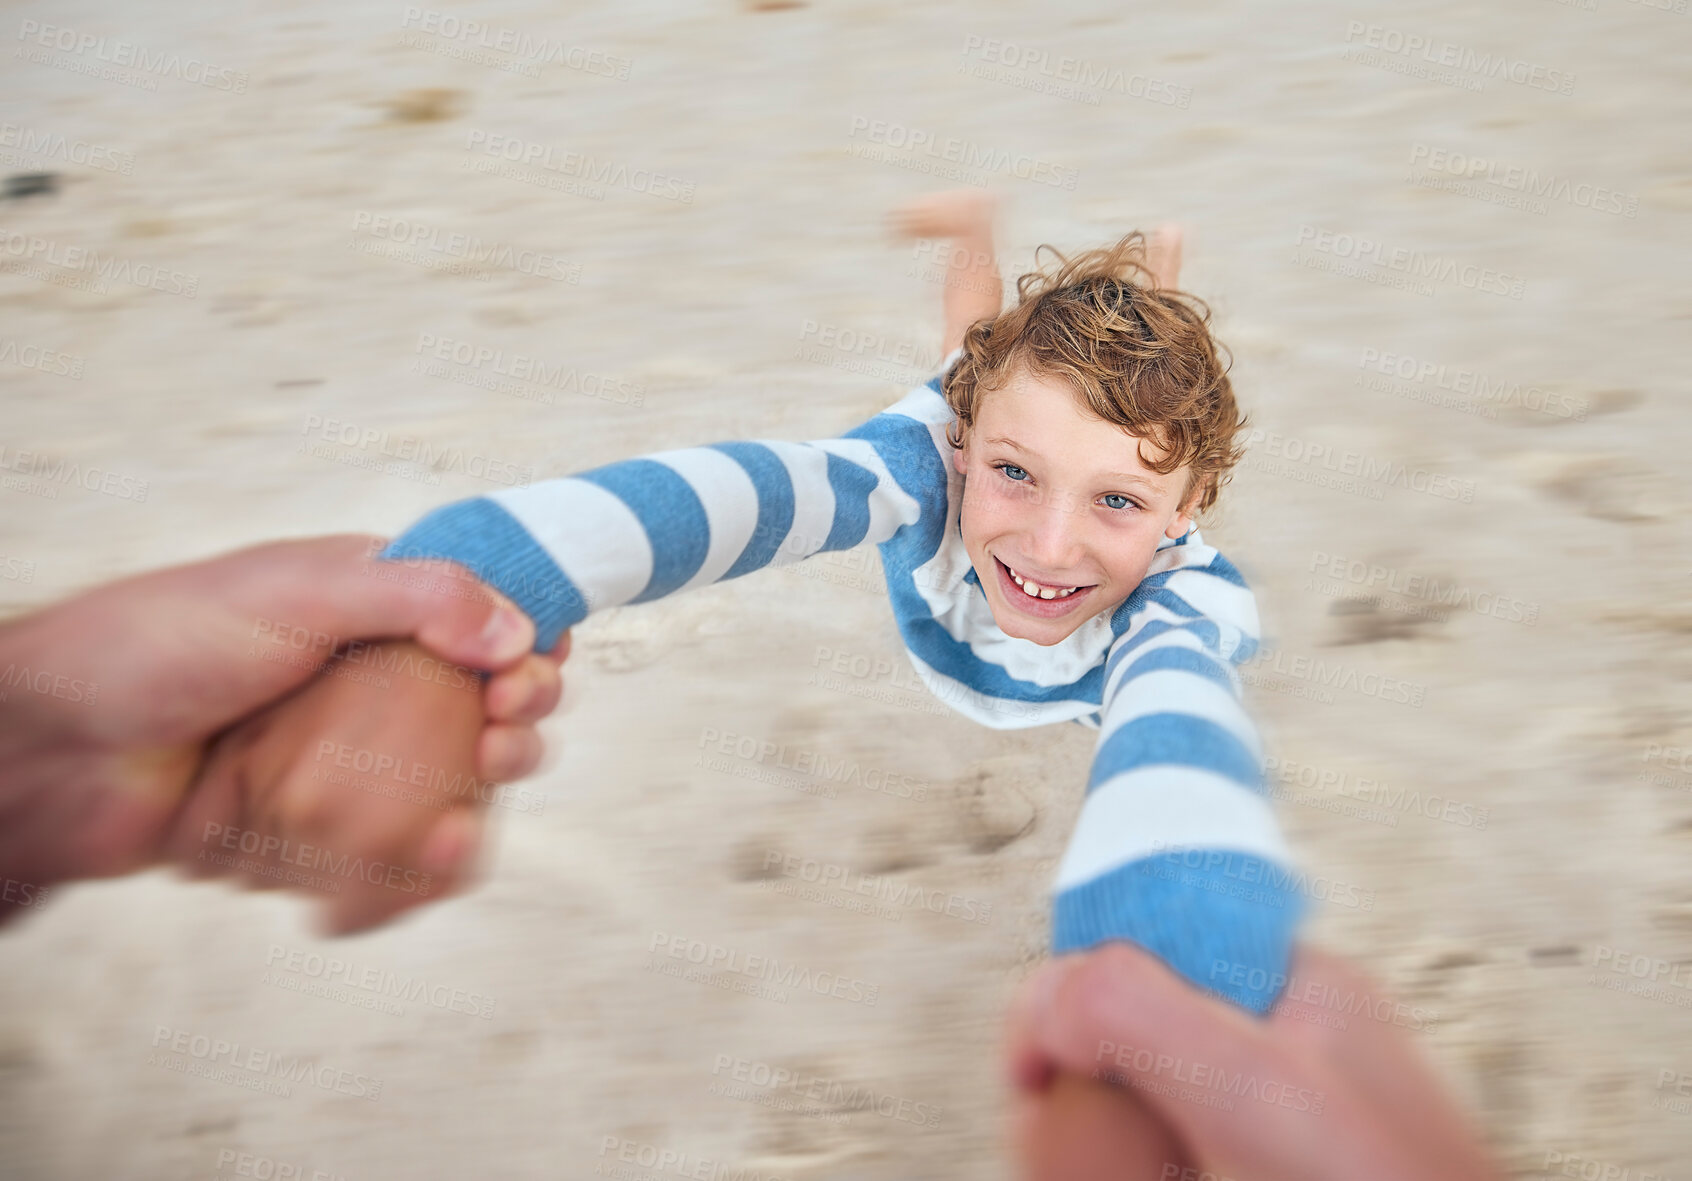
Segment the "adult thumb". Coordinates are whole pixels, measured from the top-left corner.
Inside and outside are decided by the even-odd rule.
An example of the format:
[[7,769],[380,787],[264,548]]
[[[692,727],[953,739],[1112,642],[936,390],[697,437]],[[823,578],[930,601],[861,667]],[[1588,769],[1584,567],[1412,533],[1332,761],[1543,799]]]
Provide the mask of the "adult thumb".
[[351,640],[412,639],[441,659],[486,671],[500,671],[515,664],[533,649],[537,635],[533,623],[518,607],[455,564],[439,560],[390,562],[375,559],[385,543],[381,538],[364,535],[337,535],[268,544],[241,552],[228,591],[232,606],[310,629],[329,649]]

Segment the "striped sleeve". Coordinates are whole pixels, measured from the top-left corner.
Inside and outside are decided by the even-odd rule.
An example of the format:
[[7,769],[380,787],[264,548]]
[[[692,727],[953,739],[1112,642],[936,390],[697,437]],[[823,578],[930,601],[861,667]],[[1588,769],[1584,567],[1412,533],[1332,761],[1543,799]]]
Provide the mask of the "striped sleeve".
[[808,442],[732,441],[662,452],[603,465],[576,474],[461,501],[433,511],[394,540],[381,554],[384,559],[443,558],[459,563],[514,601],[536,624],[538,651],[550,651],[563,632],[597,609],[646,601],[823,553],[888,541],[903,528],[946,514],[944,467],[933,462],[934,446],[925,425],[900,412],[903,401],[841,437]]
[[1268,1011],[1286,980],[1292,940],[1304,899],[1266,795],[1258,734],[1241,703],[1236,665],[1250,658],[1257,648],[1257,616],[1253,597],[1236,569],[1214,549],[1191,540],[1174,555],[1174,567],[1148,576],[1121,609],[1130,621],[1107,655],[1098,738],[1083,807],[1055,884],[1053,939],[1056,953],[1086,949],[1113,938],[1126,940],[1149,950],[1192,983],[1255,1013]]

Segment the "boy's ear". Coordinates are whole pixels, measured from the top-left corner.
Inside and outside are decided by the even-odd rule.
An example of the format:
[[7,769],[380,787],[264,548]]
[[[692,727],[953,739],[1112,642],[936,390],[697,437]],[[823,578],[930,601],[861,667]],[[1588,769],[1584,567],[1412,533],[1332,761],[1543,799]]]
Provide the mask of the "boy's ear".
[[952,455],[952,460],[955,470],[961,475],[967,474],[967,446],[960,448],[954,449]]
[[1165,530],[1166,537],[1175,540],[1183,536],[1192,528],[1198,505],[1208,485],[1208,481],[1194,481],[1188,490],[1181,505]]

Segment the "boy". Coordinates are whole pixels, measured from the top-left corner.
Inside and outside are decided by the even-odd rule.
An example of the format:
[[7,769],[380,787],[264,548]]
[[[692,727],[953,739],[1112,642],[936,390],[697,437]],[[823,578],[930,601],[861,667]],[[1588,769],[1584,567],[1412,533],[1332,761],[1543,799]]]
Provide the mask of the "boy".
[[[612,463],[575,475],[460,502],[433,512],[391,544],[384,557],[451,559],[505,594],[535,620],[539,651],[594,609],[650,599],[820,553],[877,543],[902,637],[924,682],[961,713],[997,729],[1073,720],[1101,729],[1085,803],[1057,880],[1052,939],[1058,954],[1123,939],[1155,954],[1190,982],[1259,1015],[1273,1004],[1301,907],[1261,782],[1256,732],[1240,706],[1233,668],[1256,650],[1256,607],[1240,576],[1193,528],[1240,454],[1233,441],[1242,424],[1201,303],[1164,287],[1147,267],[1139,234],[1017,281],[1018,304],[1002,314],[987,201],[949,193],[912,206],[902,217],[906,233],[954,240],[947,294],[946,372],[842,437],[811,442],[725,442]],[[431,743],[432,758],[461,767],[480,704],[460,687],[414,680],[384,695],[352,678],[327,676],[256,721],[234,747],[257,814],[302,839],[366,841],[338,821],[331,787],[309,777],[308,752],[327,742],[379,751]],[[391,808],[380,837],[393,849],[415,848],[419,821]],[[432,834],[426,859],[439,864],[476,836],[470,811],[456,834]],[[366,903],[342,897],[337,922],[356,927]],[[1172,281],[1180,243],[1169,238],[1158,261]]]

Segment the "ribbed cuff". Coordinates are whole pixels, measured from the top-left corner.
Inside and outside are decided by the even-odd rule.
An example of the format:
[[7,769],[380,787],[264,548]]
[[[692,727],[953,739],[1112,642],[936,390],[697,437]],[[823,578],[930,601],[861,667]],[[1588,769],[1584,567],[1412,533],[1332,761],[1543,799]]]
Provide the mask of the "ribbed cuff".
[[1291,884],[1292,876],[1264,858],[1237,852],[1211,857],[1207,851],[1191,850],[1137,860],[1058,894],[1053,903],[1053,952],[1083,951],[1110,939],[1122,939],[1149,950],[1195,986],[1258,1015],[1268,1011],[1286,984],[1293,936],[1304,912],[1304,898]]
[[532,619],[537,631],[536,652],[549,652],[565,629],[582,620],[589,612],[588,600],[511,514],[490,499],[477,498],[449,505],[429,513],[394,541],[378,556],[383,559],[440,558],[457,562],[516,603]]

